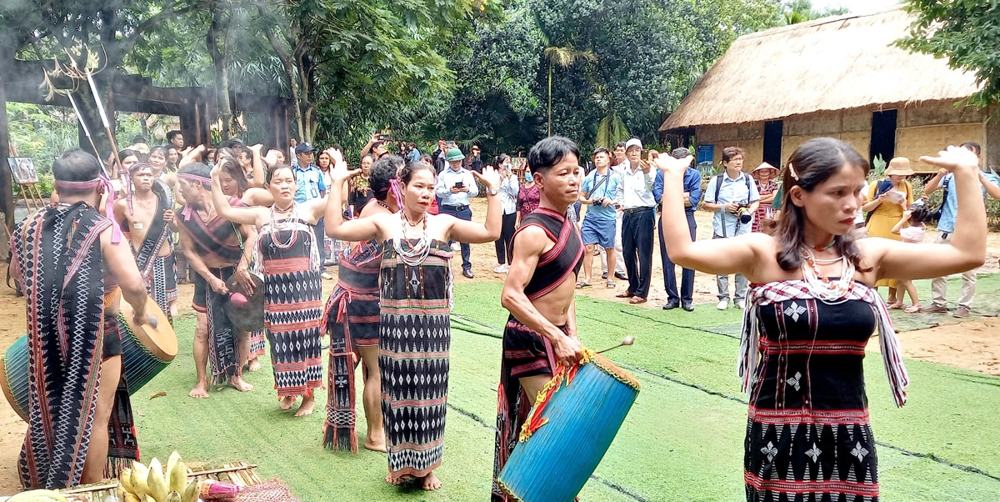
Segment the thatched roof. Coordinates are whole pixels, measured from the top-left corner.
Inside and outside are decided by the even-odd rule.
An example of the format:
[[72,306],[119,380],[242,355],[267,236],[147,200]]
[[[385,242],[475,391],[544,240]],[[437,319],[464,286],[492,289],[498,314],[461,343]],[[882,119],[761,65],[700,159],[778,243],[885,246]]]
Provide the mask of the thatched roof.
[[832,17],[746,35],[736,40],[724,55],[699,81],[680,105],[660,127],[661,131],[698,125],[731,124],[771,120],[813,112],[865,107],[874,105],[953,100],[967,97],[978,89],[973,75],[950,69],[945,60],[922,54],[915,54],[894,46],[894,42],[906,36],[912,18],[901,8],[869,15]]

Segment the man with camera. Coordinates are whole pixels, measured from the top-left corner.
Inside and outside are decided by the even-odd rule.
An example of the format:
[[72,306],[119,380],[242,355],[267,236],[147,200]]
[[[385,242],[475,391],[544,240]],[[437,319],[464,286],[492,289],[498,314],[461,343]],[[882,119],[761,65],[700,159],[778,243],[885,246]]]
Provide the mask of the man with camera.
[[[621,207],[619,196],[621,177],[610,169],[610,152],[604,147],[594,150],[593,159],[595,169],[585,176],[581,188],[581,203],[590,205],[586,212],[581,228],[582,241],[587,248],[587,253],[583,259],[584,277],[578,281],[577,287],[588,287],[592,280],[592,270],[593,252],[596,245],[605,250],[610,269],[614,270],[616,265],[615,242],[617,209]],[[612,289],[616,287],[612,277],[607,277],[606,287]]]
[[[459,148],[450,148],[447,152],[446,157],[449,167],[441,172],[438,176],[436,188],[436,194],[440,202],[440,213],[449,214],[459,219],[471,221],[472,215],[470,205],[470,199],[478,195],[479,189],[471,172],[463,167],[463,161],[465,157]],[[463,276],[470,279],[474,277],[472,270],[471,257],[471,249],[469,243],[462,243],[461,248]]]
[[[743,149],[736,147],[727,147],[723,149],[722,160],[724,171],[711,179],[705,190],[703,208],[716,213],[713,218],[713,238],[727,238],[751,233],[753,216],[759,204],[760,195],[754,182],[749,175],[742,170],[744,158]],[[720,310],[727,309],[730,301],[728,276],[717,276],[717,282],[719,303],[716,307]],[[736,288],[733,298],[736,308],[744,308],[747,290],[747,278],[741,274],[735,274]]]

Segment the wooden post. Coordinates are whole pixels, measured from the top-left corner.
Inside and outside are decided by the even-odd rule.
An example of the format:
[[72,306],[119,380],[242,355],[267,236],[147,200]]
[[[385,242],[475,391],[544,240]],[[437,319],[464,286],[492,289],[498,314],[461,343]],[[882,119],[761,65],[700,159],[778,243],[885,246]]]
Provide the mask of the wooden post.
[[1000,126],[997,122],[1000,118],[1000,109],[995,109],[983,114],[985,119],[985,144],[984,146],[985,152],[984,162],[987,167],[1000,171]]
[[[9,148],[9,124],[6,109],[6,95],[4,81],[0,78],[0,209],[4,214],[4,225],[8,232],[3,233],[3,242],[0,242],[0,259],[8,260],[10,255],[7,239],[9,230],[13,228],[15,220],[14,216],[15,206],[13,192],[13,182],[10,168],[8,164]],[[6,67],[13,62],[13,55],[8,49],[1,49],[0,54],[0,65]]]

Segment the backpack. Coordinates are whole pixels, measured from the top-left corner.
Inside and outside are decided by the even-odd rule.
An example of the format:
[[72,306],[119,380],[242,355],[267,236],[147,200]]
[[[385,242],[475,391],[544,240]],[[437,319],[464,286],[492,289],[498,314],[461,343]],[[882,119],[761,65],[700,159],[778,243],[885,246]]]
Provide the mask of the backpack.
[[949,193],[949,187],[950,183],[948,181],[942,180],[943,196],[941,202],[936,209],[930,212],[925,222],[930,224],[937,225],[942,215]]
[[[714,199],[715,203],[718,203],[718,199],[720,194],[722,177],[725,173],[721,173],[715,176],[716,187],[715,188],[715,197]],[[748,195],[752,192],[750,184],[750,176],[745,173],[744,174]]]

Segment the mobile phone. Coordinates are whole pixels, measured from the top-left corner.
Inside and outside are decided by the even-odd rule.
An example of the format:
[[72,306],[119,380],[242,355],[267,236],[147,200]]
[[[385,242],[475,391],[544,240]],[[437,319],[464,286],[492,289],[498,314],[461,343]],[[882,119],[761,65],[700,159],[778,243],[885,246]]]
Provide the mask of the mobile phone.
[[454,185],[455,188],[464,188],[464,182],[462,181],[457,181]]

